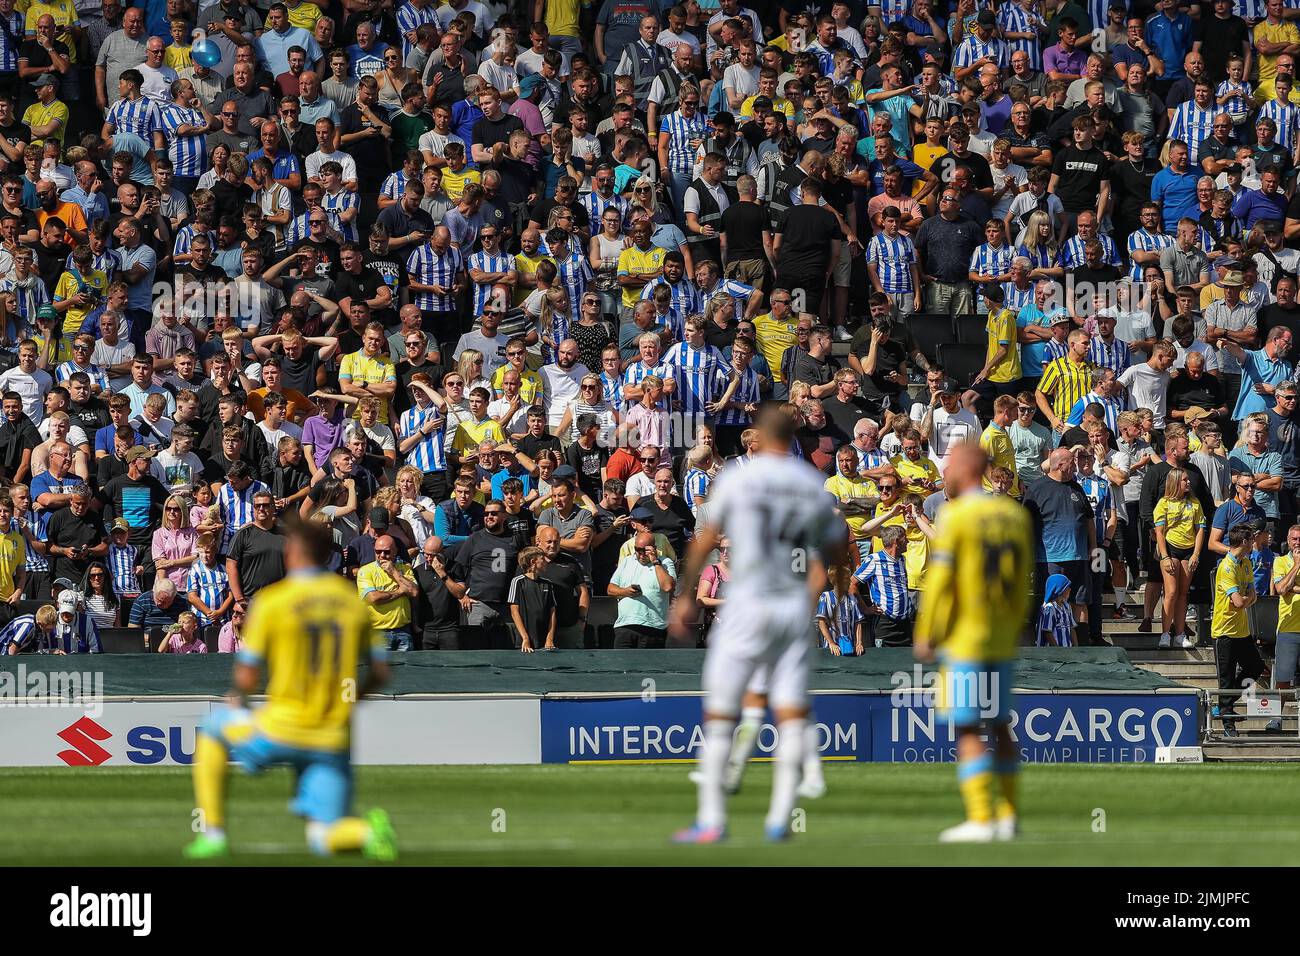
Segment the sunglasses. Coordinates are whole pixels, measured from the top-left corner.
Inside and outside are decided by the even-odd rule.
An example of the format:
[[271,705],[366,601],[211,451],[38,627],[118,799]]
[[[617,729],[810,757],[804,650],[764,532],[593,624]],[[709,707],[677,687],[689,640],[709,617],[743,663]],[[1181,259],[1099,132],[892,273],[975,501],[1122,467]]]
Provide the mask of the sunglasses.
[[507,357],[519,357],[525,355],[525,352],[521,350],[510,350],[506,352]]
[[374,552],[377,555],[389,555],[393,553],[391,549],[380,549],[376,548]]
[[660,460],[656,457],[652,456],[638,459],[643,463],[654,463]]

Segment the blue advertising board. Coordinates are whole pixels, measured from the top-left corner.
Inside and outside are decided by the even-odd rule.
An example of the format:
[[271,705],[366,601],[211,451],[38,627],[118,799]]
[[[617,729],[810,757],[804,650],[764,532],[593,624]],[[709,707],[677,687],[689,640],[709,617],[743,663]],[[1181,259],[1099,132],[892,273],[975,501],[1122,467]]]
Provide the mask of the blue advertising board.
[[[1159,746],[1194,746],[1197,742],[1197,698],[1194,690],[1186,693],[1118,695],[1096,694],[1015,694],[1012,728],[1028,762],[1152,762]],[[700,696],[659,696],[652,698],[546,698],[541,701],[541,760],[545,763],[641,761],[672,762],[697,760],[702,741]],[[812,699],[823,759],[895,762],[940,762],[954,760],[955,738],[951,725],[918,697],[914,703],[908,695],[821,694]],[[760,733],[757,756],[770,756],[775,748],[776,730],[769,722]]]

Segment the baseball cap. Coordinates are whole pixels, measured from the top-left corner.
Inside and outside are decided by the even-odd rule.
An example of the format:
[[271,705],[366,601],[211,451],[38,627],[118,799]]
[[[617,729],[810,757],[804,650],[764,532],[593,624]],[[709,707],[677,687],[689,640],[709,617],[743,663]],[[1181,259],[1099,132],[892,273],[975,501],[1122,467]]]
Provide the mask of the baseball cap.
[[[126,452],[124,456],[124,461],[131,462],[141,458],[152,458],[155,452],[147,446],[139,445],[133,447]],[[115,528],[117,523],[114,522]]]
[[112,522],[111,531],[115,532],[121,530],[130,531],[130,526],[126,519],[119,517]]
[[530,73],[520,78],[519,83],[519,95],[525,98],[529,96],[545,83],[544,79],[537,73]]
[[69,589],[60,593],[57,600],[57,609],[59,613],[75,613],[77,609],[77,596],[75,592]]
[[1220,285],[1224,286],[1239,287],[1244,285],[1242,273],[1234,270],[1226,273],[1220,281]]
[[629,514],[630,520],[644,521],[648,521],[654,518],[654,512],[646,505],[639,504],[632,508]]
[[36,316],[38,321],[43,320],[52,320],[57,321],[61,318],[52,305],[45,304],[38,307]]
[[566,465],[562,465],[554,469],[553,474],[554,478],[562,480],[571,480],[577,478],[577,472],[572,466]]
[[766,96],[757,96],[751,105],[751,109],[774,109],[774,104],[772,99]]
[[1066,323],[1067,324],[1071,322],[1071,319],[1068,313],[1061,311],[1052,316],[1049,324],[1054,325]]
[[1211,417],[1211,413],[1206,408],[1199,406],[1193,406],[1184,411],[1184,421],[1190,423]]
[[390,525],[390,515],[386,507],[374,507],[370,509],[369,517],[371,526],[377,530],[386,530]]
[[56,85],[56,80],[50,73],[42,73],[31,84],[34,89],[39,89],[45,86],[52,86]]

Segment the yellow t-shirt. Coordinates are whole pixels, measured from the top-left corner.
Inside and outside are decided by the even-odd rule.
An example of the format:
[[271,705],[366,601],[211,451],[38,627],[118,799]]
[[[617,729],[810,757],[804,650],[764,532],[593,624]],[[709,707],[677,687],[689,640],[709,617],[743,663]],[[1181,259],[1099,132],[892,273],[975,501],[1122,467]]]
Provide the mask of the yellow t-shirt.
[[[548,256],[541,254],[539,249],[538,255],[530,256],[522,252],[515,254],[514,267],[520,277],[535,274],[540,263],[548,259]],[[514,294],[514,305],[518,306],[530,295],[532,290],[519,283]]]
[[[667,251],[654,245],[648,250],[642,250],[633,245],[622,250],[618,262],[618,276],[623,276],[635,273],[652,272],[661,268]],[[639,300],[643,286],[629,286],[622,289],[622,303],[625,308],[633,308]]]
[[[397,630],[409,625],[412,617],[410,599],[405,596],[376,605],[366,604],[372,625],[377,630]],[[384,571],[376,561],[359,568],[357,575],[356,585],[358,596],[364,600],[367,594],[373,591],[392,590],[396,586],[393,577]],[[405,563],[397,562],[394,567],[398,574],[408,578],[413,578],[411,570]]]
[[[48,138],[53,139],[62,144],[66,133],[69,116],[69,107],[64,103],[56,99],[47,105],[38,102],[34,103],[26,109],[22,117],[22,123],[30,128],[45,125],[57,119],[60,124]],[[45,138],[33,138],[32,145],[43,145]]]
[[[543,393],[543,384],[538,372],[526,368],[521,376],[520,397],[522,405],[526,407],[535,404],[541,397]],[[493,374],[491,382],[495,398],[501,398],[503,394],[503,384],[504,376],[511,367],[507,364],[499,367]]]
[[545,5],[545,13],[544,20],[551,35],[555,36],[580,37],[579,22],[580,7],[591,5],[580,0],[549,0]]
[[[1021,491],[1019,483],[1014,446],[1007,431],[991,421],[980,437],[980,447],[988,454],[991,465],[1005,467],[1013,474],[1013,483],[1009,494],[1019,499]],[[986,473],[982,483],[985,491],[992,491],[993,486]]]
[[25,542],[21,534],[16,531],[9,531],[0,536],[0,599],[8,599],[14,592],[16,571],[25,565],[26,556]]
[[758,347],[771,372],[774,383],[784,382],[781,372],[781,363],[786,350],[797,343],[797,318],[793,312],[786,321],[775,320],[770,312],[753,318]]
[[471,457],[477,453],[478,445],[485,440],[491,440],[497,443],[505,442],[505,436],[499,424],[493,418],[486,418],[478,423],[468,420],[463,421],[458,425],[453,442],[453,451],[461,458]]
[[[63,313],[63,331],[65,336],[76,334],[86,316],[94,307],[93,305],[79,307],[73,306]],[[77,294],[82,284],[69,272],[63,272],[60,277],[54,291],[53,302],[60,302],[71,298]],[[109,284],[107,277],[102,271],[93,269],[81,275],[84,283],[98,291],[101,296],[105,295]]]
[[346,751],[350,744],[350,714],[357,695],[346,693],[347,681],[355,681],[359,662],[385,657],[366,606],[357,596],[355,585],[340,576],[324,572],[312,574],[294,574],[259,591],[250,608],[239,656],[243,663],[268,665],[267,703],[253,714],[253,723],[271,740],[290,746],[313,750]]
[[466,167],[458,173],[453,172],[449,166],[443,166],[442,171],[442,189],[453,203],[458,202],[467,183],[481,183],[481,171]]
[[[924,170],[928,170],[933,162],[938,158],[948,153],[947,148],[931,146],[922,141],[913,147],[913,161]],[[912,195],[918,194],[925,186],[923,179],[919,178],[913,183]]]
[[1007,354],[991,369],[988,377],[989,381],[1004,384],[1019,380],[1021,376],[1021,367],[1017,337],[1016,315],[1010,309],[1004,309],[997,313],[989,313],[986,328],[988,339],[986,362],[991,360],[1001,345],[1006,345],[1008,349]]
[[[1262,40],[1272,43],[1294,44],[1300,42],[1300,30],[1292,20],[1283,20],[1280,24],[1274,25],[1265,20],[1258,23],[1254,28],[1252,45],[1258,48],[1258,41]],[[1277,55],[1267,56],[1261,54],[1257,57],[1258,73],[1257,91],[1267,83],[1271,99],[1274,78],[1277,74]]]
[[1239,561],[1231,554],[1223,556],[1215,574],[1215,587],[1211,637],[1216,638],[1243,638],[1251,636],[1246,608],[1238,609],[1233,607],[1230,598],[1232,594],[1253,587],[1253,571],[1249,558]]
[[[386,352],[381,352],[379,357],[369,358],[362,349],[344,356],[340,365],[339,374],[340,381],[346,378],[353,384],[380,384],[391,381],[396,383],[396,374],[394,365]],[[387,399],[379,398],[379,406],[378,421],[388,424],[389,419],[389,403]],[[360,412],[358,407],[354,405],[351,416],[359,418]]]
[[68,34],[66,28],[70,25],[79,23],[80,17],[72,0],[55,0],[55,3],[35,2],[28,4],[24,11],[24,28],[27,37],[35,37],[37,30],[37,24],[41,16],[48,14],[52,16],[58,28],[55,39],[67,47],[70,64],[78,63],[76,44]]
[[[771,97],[773,112],[784,114],[788,120],[793,117],[796,111],[794,104],[784,96]],[[753,119],[753,103],[758,98],[758,94],[745,98],[741,108],[741,117],[745,119]]]
[[966,494],[946,504],[940,516],[927,575],[926,597],[920,603],[915,636],[939,648],[946,661],[976,663],[1013,659],[1028,608],[1034,558],[1031,523],[1027,510],[1007,497],[977,494]]
[[1180,501],[1161,496],[1153,511],[1153,526],[1164,528],[1167,543],[1175,547],[1189,549],[1194,547],[1198,529],[1206,529],[1206,520],[1198,500],[1189,495]]
[[291,7],[286,4],[290,24],[295,27],[299,27],[310,32],[314,30],[316,24],[323,14],[321,9],[317,4],[310,2],[304,2]]
[[192,45],[181,46],[174,44],[167,46],[164,52],[164,65],[170,67],[178,72],[192,66]]
[[[1300,595],[1279,595],[1277,631],[1280,633],[1300,631]],[[1276,558],[1273,564],[1272,578],[1275,590],[1292,568],[1294,560],[1289,552]]]
[[[852,502],[864,503],[864,499],[879,498],[879,492],[873,480],[856,476],[850,478],[838,473],[825,480],[824,486],[827,492],[835,496],[842,505]],[[864,539],[863,528],[870,518],[865,514],[845,514],[844,517],[855,540]]]
[[904,494],[916,494],[923,498],[927,497],[935,491],[914,483],[919,480],[940,481],[940,474],[936,465],[930,458],[922,456],[915,462],[909,460],[903,454],[899,454],[890,459],[890,464],[906,484]]

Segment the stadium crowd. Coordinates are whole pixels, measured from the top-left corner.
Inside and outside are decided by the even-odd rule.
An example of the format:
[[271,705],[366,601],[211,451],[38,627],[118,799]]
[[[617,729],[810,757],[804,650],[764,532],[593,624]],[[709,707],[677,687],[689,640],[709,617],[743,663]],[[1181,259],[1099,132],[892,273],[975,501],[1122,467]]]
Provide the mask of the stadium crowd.
[[[1278,677],[1295,672],[1298,455],[1292,347],[1299,330],[1300,198],[1293,195],[1300,154],[1300,6],[1254,0],[1087,0],[817,2],[538,0],[530,4],[373,0],[277,3],[0,0],[0,478],[2,649],[96,650],[96,627],[166,627],[160,651],[236,650],[247,602],[284,573],[279,518],[292,513],[331,525],[339,573],[352,577],[393,649],[583,647],[592,597],[616,598],[615,647],[662,647],[677,562],[719,469],[746,465],[758,405],[778,401],[801,423],[794,452],[825,472],[861,554],[857,568],[833,568],[817,621],[830,654],[909,643],[950,447],[977,439],[992,457],[986,489],[1022,500],[1039,527],[1038,601],[1028,640],[1064,644],[1101,642],[1102,592],[1145,592],[1142,631],[1161,618],[1160,646],[1195,644],[1188,606],[1212,605],[1224,687],[1264,672],[1242,608],[1258,594],[1280,597]],[[730,574],[725,545],[700,581],[701,641]]]

